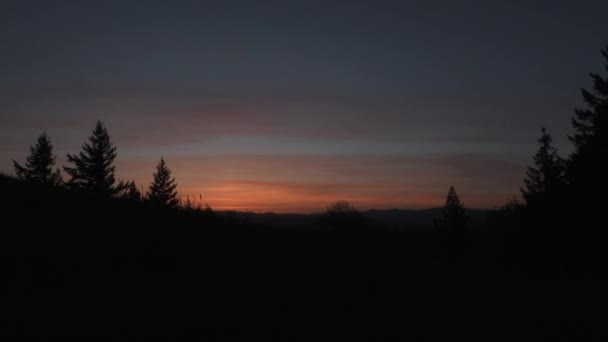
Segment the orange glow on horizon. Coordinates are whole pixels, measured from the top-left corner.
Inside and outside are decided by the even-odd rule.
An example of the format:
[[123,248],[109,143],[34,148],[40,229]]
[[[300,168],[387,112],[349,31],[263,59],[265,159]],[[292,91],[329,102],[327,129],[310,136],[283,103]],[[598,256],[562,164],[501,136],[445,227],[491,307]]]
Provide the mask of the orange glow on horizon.
[[[450,166],[446,168],[445,161],[429,163],[427,159],[398,159],[367,157],[284,156],[186,156],[164,158],[177,181],[179,194],[184,201],[188,198],[196,204],[208,204],[215,210],[226,210],[285,213],[305,213],[322,212],[330,205],[340,200],[348,201],[360,210],[377,209],[424,209],[444,206],[449,185],[454,185],[467,208],[490,208],[500,206],[513,197],[511,189],[518,188],[519,179],[495,185],[489,183],[486,176],[489,166],[496,169],[503,168],[501,164],[479,162],[479,169],[463,170],[449,159]],[[130,160],[121,162],[117,173],[128,179],[133,179],[145,190],[151,181],[151,176],[157,161],[153,159]],[[456,182],[437,181],[438,178],[452,180]],[[477,165],[468,161],[467,165]]]
[[[385,191],[378,191],[376,195],[358,191],[347,196],[339,192],[319,192],[315,190],[326,186],[317,184],[271,184],[259,182],[234,181],[229,185],[219,185],[206,188],[195,187],[182,189],[182,198],[188,197],[196,203],[201,205],[208,204],[215,210],[228,210],[263,213],[267,212],[282,213],[309,213],[322,212],[330,205],[339,200],[345,200],[351,203],[360,210],[377,209],[426,209],[444,206],[446,193],[417,193],[410,196],[392,197],[384,197],[380,195]],[[497,203],[503,203],[506,198],[480,195],[475,195],[462,198],[469,207],[483,207],[489,200]]]

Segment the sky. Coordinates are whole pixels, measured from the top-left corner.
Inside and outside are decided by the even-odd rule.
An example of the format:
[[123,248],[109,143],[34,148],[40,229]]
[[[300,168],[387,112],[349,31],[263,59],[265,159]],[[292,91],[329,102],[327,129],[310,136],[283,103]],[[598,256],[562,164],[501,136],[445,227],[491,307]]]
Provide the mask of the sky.
[[174,174],[182,197],[190,196],[217,209],[263,212],[319,212],[337,200],[348,200],[360,209],[417,209],[443,206],[449,185],[454,185],[466,207],[494,208],[519,195],[527,165],[531,164],[542,125],[548,128],[562,156],[572,150],[567,139],[574,108],[583,106],[579,88],[590,86],[589,72],[604,72],[600,51],[608,42],[608,1],[111,1],[6,1],[0,2],[0,172],[12,174],[12,159],[22,162],[42,130],[51,137],[60,166],[66,163],[66,154],[78,152],[99,119],[104,122],[117,149],[116,176],[147,188],[161,155]]

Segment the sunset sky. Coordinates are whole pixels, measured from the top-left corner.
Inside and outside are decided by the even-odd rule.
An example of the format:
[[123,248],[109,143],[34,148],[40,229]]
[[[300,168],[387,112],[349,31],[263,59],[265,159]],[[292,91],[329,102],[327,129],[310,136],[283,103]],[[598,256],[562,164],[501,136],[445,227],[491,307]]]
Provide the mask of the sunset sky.
[[176,177],[181,194],[195,196],[216,209],[286,212],[316,212],[337,200],[348,200],[361,209],[441,207],[450,185],[454,185],[466,207],[493,208],[518,195],[525,171],[535,150],[541,126],[546,126],[564,155],[570,150],[567,140],[573,108],[583,105],[579,88],[590,86],[589,72],[603,72],[600,49],[608,43],[608,1],[441,1],[6,1],[0,2],[0,171],[11,175],[13,158],[23,163],[29,147],[43,130],[50,135],[61,166],[67,153],[78,152],[99,118],[105,123],[118,150],[117,177],[147,187],[159,158],[163,156]]

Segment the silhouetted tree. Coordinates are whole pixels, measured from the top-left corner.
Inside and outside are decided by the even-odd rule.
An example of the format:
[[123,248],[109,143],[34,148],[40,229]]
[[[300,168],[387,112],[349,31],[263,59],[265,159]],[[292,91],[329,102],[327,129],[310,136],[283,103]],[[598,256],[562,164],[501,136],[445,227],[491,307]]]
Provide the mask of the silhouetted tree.
[[[590,73],[593,80],[593,91],[582,89],[582,95],[587,105],[586,109],[576,109],[572,123],[575,133],[569,137],[573,143],[575,149],[570,158],[567,173],[569,182],[580,192],[584,192],[588,199],[593,194],[602,195],[606,193],[608,182],[608,150],[608,78],[594,73]],[[606,61],[605,67],[608,72],[608,46],[601,51]]]
[[527,205],[530,206],[541,204],[545,201],[552,201],[556,199],[560,192],[564,187],[564,180],[565,162],[557,155],[557,149],[552,146],[552,137],[547,133],[545,128],[541,128],[542,136],[538,139],[539,149],[533,158],[535,167],[529,166],[524,181],[526,186],[525,189],[520,189]]
[[53,149],[50,138],[44,131],[38,138],[36,145],[30,147],[30,155],[27,156],[25,166],[21,165],[14,160],[13,161],[15,172],[19,179],[33,182],[41,184],[56,185],[61,184],[61,177],[59,169],[52,170],[55,164],[56,158],[53,153]]
[[118,197],[121,198],[137,202],[142,201],[143,197],[141,192],[140,191],[137,187],[134,181],[124,183],[122,182],[121,181],[118,187],[122,190],[118,193]]
[[[573,254],[594,253],[604,254],[600,256],[595,254],[594,258],[608,260],[608,253],[605,253],[605,243],[608,233],[605,229],[597,229],[599,222],[604,222],[604,198],[608,192],[608,77],[598,74],[590,73],[594,85],[591,90],[581,89],[586,108],[576,109],[572,122],[574,134],[569,137],[574,146],[574,150],[567,163],[566,176],[568,184],[568,207],[563,210],[556,209],[555,213],[560,216],[561,242],[567,242]],[[602,49],[602,54],[605,59],[605,68],[608,72],[608,46]]]
[[112,145],[108,132],[101,121],[97,121],[96,127],[89,138],[89,142],[85,143],[82,147],[82,151],[77,155],[67,155],[68,161],[74,164],[74,167],[64,167],[64,170],[72,177],[69,181],[69,185],[75,188],[81,189],[93,192],[99,195],[114,195],[120,191],[120,188],[114,186],[115,180],[115,171],[114,160],[116,156],[116,147]]
[[442,210],[442,218],[436,221],[435,224],[436,234],[442,237],[453,239],[461,238],[464,234],[468,219],[465,212],[464,206],[461,202],[457,193],[454,187],[450,186],[445,204]]
[[149,201],[158,205],[169,207],[177,207],[179,203],[177,196],[175,178],[171,178],[171,172],[167,165],[162,157],[157,165],[157,169],[153,176],[153,181],[147,194],[147,197]]
[[321,215],[320,220],[321,224],[334,230],[347,233],[358,232],[368,226],[368,219],[350,203],[346,201],[338,201],[327,208],[325,213]]

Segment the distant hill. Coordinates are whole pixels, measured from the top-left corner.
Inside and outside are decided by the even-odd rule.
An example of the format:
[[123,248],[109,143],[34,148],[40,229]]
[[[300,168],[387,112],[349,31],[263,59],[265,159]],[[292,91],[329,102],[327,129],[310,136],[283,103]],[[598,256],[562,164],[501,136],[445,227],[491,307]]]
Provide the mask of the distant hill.
[[[371,222],[396,230],[404,231],[421,230],[432,230],[435,219],[441,218],[441,207],[421,210],[394,209],[380,210],[371,210],[363,211],[363,214],[369,218]],[[317,226],[321,213],[304,214],[288,213],[283,214],[271,213],[262,213],[231,211],[220,211],[219,214],[234,218],[239,221],[254,224],[278,228],[282,227],[289,228],[304,228]],[[486,222],[487,214],[493,211],[489,209],[466,209],[467,216],[469,217],[469,224],[471,228],[481,228]]]

